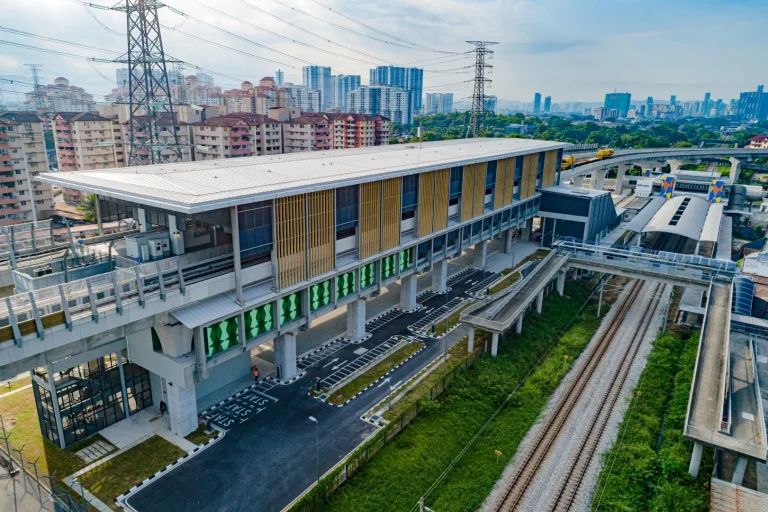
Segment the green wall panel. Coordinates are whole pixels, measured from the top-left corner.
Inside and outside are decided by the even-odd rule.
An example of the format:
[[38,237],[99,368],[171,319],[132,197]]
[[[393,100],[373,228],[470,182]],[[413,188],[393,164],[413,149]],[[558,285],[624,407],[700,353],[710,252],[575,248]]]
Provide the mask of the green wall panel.
[[239,344],[239,334],[238,321],[239,317],[235,316],[204,328],[205,346],[206,354],[212,356]]
[[331,300],[331,280],[328,280],[310,287],[310,307],[311,311],[314,311],[330,304]]
[[336,278],[336,290],[337,300],[338,300],[351,294],[356,291],[355,280],[355,272],[351,271],[341,275]]
[[280,298],[278,306],[279,310],[279,321],[280,325],[296,320],[302,316],[301,299],[300,292],[296,292],[287,296]]
[[360,268],[360,289],[362,290],[374,285],[375,283],[375,263],[370,263]]
[[272,330],[274,328],[273,321],[273,303],[268,303],[251,310],[245,313],[245,325],[246,335],[248,339],[251,339]]
[[391,255],[386,257],[381,260],[382,270],[382,280],[387,279],[395,275],[396,271],[396,254]]

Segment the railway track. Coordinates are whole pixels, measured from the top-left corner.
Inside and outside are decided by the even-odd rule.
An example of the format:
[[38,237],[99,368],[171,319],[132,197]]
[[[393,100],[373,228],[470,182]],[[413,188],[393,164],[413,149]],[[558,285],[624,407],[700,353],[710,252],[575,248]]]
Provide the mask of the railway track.
[[[620,306],[618,311],[595,344],[589,359],[581,372],[569,383],[568,388],[564,394],[553,407],[554,412],[542,427],[519,465],[516,473],[504,492],[504,496],[495,511],[510,511],[518,509],[526,495],[539,469],[548,456],[551,449],[562,433],[578,401],[607,352],[614,337],[620,328],[629,311],[645,286],[644,282],[637,281],[632,285],[626,298]],[[577,493],[609,417],[629,372],[633,360],[650,325],[653,315],[647,313],[641,322],[640,329],[623,353],[619,371],[617,377],[602,398],[598,411],[594,417],[594,428],[600,432],[592,432],[581,444],[579,454],[570,468],[569,475],[559,492],[554,510],[568,510]],[[658,305],[658,291],[664,284],[655,285],[654,293],[649,308],[649,312],[654,311]]]

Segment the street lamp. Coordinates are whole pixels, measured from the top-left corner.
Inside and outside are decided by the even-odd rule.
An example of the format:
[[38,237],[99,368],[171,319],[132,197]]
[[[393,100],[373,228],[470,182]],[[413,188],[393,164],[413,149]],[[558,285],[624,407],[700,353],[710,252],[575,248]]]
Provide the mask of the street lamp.
[[319,454],[319,423],[317,419],[313,416],[309,416],[308,419],[316,424],[316,443],[317,475],[317,483],[319,484],[320,477]]

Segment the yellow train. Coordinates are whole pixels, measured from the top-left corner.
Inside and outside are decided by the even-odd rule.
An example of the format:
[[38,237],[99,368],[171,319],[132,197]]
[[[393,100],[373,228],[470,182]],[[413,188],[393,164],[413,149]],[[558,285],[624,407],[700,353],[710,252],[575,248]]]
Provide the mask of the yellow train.
[[566,170],[571,168],[601,160],[608,159],[614,157],[615,155],[614,149],[608,148],[598,150],[596,157],[594,157],[578,160],[574,156],[570,155],[564,156],[561,163],[561,169]]
[[608,148],[604,148],[606,149],[602,149],[597,152],[597,157],[602,160],[603,159],[612,158],[614,155],[614,149]]

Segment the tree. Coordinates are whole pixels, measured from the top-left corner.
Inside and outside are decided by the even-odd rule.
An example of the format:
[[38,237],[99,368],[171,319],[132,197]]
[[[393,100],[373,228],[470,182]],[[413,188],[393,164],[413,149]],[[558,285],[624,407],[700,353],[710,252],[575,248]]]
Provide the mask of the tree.
[[97,221],[96,202],[96,198],[95,194],[91,194],[84,197],[81,202],[77,207],[77,210],[82,213],[82,217],[84,221],[93,223]]

